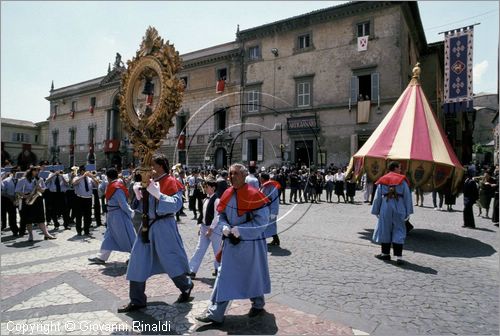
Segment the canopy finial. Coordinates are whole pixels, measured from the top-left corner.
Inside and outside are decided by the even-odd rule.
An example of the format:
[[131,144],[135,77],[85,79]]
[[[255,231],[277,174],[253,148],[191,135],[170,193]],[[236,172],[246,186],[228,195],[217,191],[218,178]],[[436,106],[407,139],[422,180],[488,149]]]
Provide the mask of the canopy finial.
[[410,84],[419,84],[419,80],[421,72],[420,64],[421,63],[417,62],[412,70],[413,75]]

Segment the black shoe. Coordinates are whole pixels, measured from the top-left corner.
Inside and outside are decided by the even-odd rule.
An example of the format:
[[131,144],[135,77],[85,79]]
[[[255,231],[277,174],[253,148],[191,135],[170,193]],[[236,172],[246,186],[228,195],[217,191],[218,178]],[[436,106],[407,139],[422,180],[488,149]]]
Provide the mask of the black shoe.
[[391,256],[390,255],[386,255],[378,254],[374,256],[377,257],[375,258],[386,261],[390,261],[391,260]]
[[194,284],[193,282],[187,292],[183,292],[181,293],[176,301],[176,303],[182,303],[190,301],[190,294],[194,286]]
[[82,232],[77,232],[78,237],[79,236],[82,236]]
[[202,315],[204,316],[197,316],[194,318],[198,321],[205,323],[212,323],[214,325],[222,325],[222,322],[218,322],[214,320],[206,315]]
[[195,272],[191,272],[187,274],[191,279],[194,279],[196,277],[196,273]]
[[57,238],[54,236],[44,236],[44,240],[52,240]]
[[122,307],[117,310],[118,313],[123,313],[130,312],[134,311],[139,310],[146,307],[146,305],[138,305],[130,303]]
[[249,311],[248,313],[248,317],[252,318],[257,316],[264,312],[264,308],[260,309],[252,307]]
[[215,278],[218,274],[218,270],[214,270],[214,272],[212,272],[212,276],[215,276]]
[[105,261],[97,257],[93,257],[95,258],[88,258],[88,262],[89,261],[95,264],[105,264]]

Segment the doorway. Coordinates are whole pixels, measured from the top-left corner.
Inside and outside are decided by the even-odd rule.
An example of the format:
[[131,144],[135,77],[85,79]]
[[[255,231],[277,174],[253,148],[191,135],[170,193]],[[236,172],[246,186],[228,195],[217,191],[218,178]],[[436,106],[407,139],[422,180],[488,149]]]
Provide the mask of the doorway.
[[227,151],[223,148],[220,147],[216,150],[215,155],[215,168],[217,169],[221,169],[227,167]]
[[295,164],[299,167],[303,166],[304,165],[308,167],[310,166],[312,162],[314,162],[313,140],[298,140],[300,141],[295,141]]

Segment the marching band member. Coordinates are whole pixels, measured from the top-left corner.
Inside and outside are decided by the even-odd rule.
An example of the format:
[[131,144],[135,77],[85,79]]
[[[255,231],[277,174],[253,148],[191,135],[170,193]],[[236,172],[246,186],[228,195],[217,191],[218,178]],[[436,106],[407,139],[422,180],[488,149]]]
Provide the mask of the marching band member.
[[33,241],[32,224],[38,224],[44,235],[44,239],[57,239],[49,233],[46,226],[42,193],[46,188],[44,181],[38,176],[39,172],[39,166],[31,166],[26,172],[24,177],[17,183],[15,192],[22,200],[20,207],[20,215],[21,219],[20,232],[20,236],[24,236],[27,227],[28,230],[28,241]]
[[90,235],[90,231],[92,211],[93,185],[98,185],[99,183],[97,179],[90,173],[92,172],[85,171],[85,167],[83,164],[79,169],[79,176],[73,178],[73,184],[76,196],[76,205],[74,209],[76,217],[76,230],[78,235],[82,236],[82,216],[84,222],[83,231],[85,235]]

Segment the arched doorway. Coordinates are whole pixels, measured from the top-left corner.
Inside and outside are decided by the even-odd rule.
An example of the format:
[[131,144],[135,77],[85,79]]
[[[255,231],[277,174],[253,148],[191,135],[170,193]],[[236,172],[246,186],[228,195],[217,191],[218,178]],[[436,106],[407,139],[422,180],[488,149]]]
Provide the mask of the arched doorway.
[[227,152],[224,148],[220,147],[216,149],[215,156],[215,168],[217,169],[221,169],[225,167],[227,167]]

